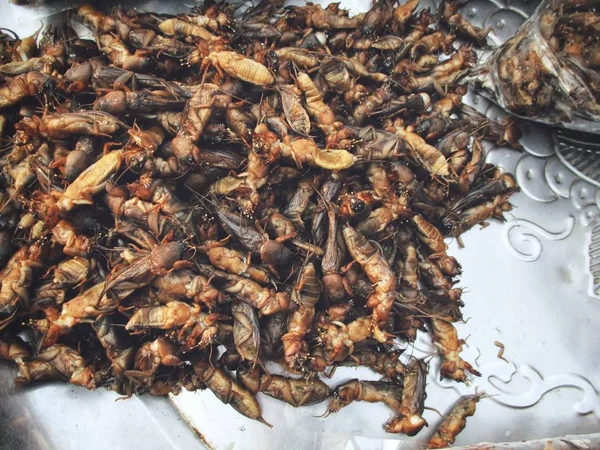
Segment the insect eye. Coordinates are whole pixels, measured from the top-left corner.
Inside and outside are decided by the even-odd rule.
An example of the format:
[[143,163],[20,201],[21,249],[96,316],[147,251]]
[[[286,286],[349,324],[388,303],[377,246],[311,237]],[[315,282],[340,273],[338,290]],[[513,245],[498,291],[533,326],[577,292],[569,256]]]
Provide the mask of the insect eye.
[[351,203],[351,208],[354,213],[359,213],[363,212],[366,206],[364,202],[360,200],[353,200]]

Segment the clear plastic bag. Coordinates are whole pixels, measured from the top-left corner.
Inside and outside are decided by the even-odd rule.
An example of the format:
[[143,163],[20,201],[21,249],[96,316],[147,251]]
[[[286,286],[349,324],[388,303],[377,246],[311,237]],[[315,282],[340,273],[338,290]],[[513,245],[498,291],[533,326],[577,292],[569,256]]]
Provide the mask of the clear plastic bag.
[[475,69],[470,81],[504,109],[517,116],[543,123],[561,126],[572,129],[600,133],[600,0],[544,0],[514,36],[493,52],[487,61]]

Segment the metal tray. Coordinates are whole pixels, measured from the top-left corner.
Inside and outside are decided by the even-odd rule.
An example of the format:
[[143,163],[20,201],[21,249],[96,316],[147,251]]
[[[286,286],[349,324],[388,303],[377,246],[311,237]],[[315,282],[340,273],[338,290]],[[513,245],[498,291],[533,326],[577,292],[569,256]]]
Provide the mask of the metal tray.
[[[475,229],[463,236],[464,249],[451,242],[449,251],[459,259],[465,271],[460,284],[466,289],[464,315],[472,319],[458,325],[459,334],[467,339],[465,358],[475,363],[484,376],[473,380],[469,386],[436,379],[438,360],[433,357],[426,406],[444,412],[460,395],[484,391],[491,396],[479,403],[476,415],[468,420],[467,428],[458,438],[455,445],[535,439],[600,431],[600,349],[596,321],[600,314],[600,190],[568,169],[553,149],[554,130],[523,121],[525,152],[488,146],[488,159],[516,176],[522,191],[512,199],[515,207],[504,224],[493,222],[483,230]],[[104,449],[111,448],[184,449],[201,448],[234,449],[273,448],[298,449],[421,449],[440,417],[434,410],[425,411],[430,427],[413,439],[385,434],[381,427],[391,414],[383,407],[366,403],[355,404],[325,419],[317,417],[325,411],[325,403],[298,410],[259,394],[265,418],[276,426],[272,429],[248,420],[220,403],[210,392],[187,393],[171,398],[134,397],[120,402],[115,394],[101,390],[91,392],[68,385],[52,384],[16,390],[12,382],[14,367],[0,363],[0,449]],[[493,29],[491,36],[498,44],[509,38],[537,5],[532,0],[473,0],[462,10],[475,24]],[[59,1],[35,8],[0,4],[0,25],[24,35],[39,28],[41,17],[62,12],[69,3]],[[185,10],[194,4],[178,3],[167,4],[155,0],[124,4],[129,7],[170,12]],[[350,377],[376,378],[367,370],[339,367],[330,383],[334,385]],[[470,93],[468,102],[494,118],[503,112],[484,98]],[[414,354],[433,355],[436,350],[423,338],[415,344]],[[369,8],[369,0],[345,0],[343,6],[358,12]],[[505,345],[504,360],[497,357],[496,341]],[[43,20],[57,20],[57,15]]]

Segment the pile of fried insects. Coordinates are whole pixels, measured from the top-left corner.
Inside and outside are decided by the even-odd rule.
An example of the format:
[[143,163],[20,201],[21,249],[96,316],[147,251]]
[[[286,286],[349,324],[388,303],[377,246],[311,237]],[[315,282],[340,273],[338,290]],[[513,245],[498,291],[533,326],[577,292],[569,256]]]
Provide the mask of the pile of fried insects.
[[[476,61],[473,46],[485,45],[486,33],[463,19],[456,3],[444,1],[438,11],[419,8],[416,0],[399,5],[379,0],[368,13],[351,16],[337,4],[284,7],[278,0],[264,0],[242,13],[230,4],[206,2],[201,8],[177,16],[116,9],[107,15],[85,5],[70,13],[69,23],[88,25],[96,39],[80,39],[70,25],[49,27],[36,36],[20,39],[5,30],[1,42],[0,115],[5,147],[1,155],[0,228],[0,356],[18,364],[17,384],[59,380],[92,389],[102,386],[124,395],[146,393],[160,395],[207,388],[242,415],[266,423],[255,395],[260,392],[298,407],[330,399],[327,413],[334,413],[355,401],[383,402],[395,413],[384,426],[387,432],[415,435],[427,424],[423,418],[427,362],[401,354],[420,332],[430,334],[442,360],[440,376],[462,382],[479,373],[460,357],[462,344],[452,323],[461,321],[461,289],[454,287],[462,267],[446,250],[445,237],[457,237],[474,226],[511,209],[508,199],[517,189],[513,178],[485,162],[482,139],[518,149],[519,132],[511,121],[490,120],[461,101],[467,90],[461,83]],[[462,399],[432,438],[431,447],[452,444],[479,396]],[[332,390],[320,379],[337,366],[366,366],[383,377],[376,382],[353,379]],[[270,375],[264,368],[267,361],[285,367],[288,376]]]

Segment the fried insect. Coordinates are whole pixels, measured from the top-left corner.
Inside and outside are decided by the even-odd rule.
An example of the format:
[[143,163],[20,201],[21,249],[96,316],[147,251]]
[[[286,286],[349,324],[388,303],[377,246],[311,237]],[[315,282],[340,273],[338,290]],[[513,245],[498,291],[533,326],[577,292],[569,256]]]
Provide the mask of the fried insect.
[[435,319],[431,319],[431,326],[434,337],[434,341],[438,347],[443,359],[442,366],[440,369],[440,374],[442,378],[451,378],[460,382],[466,382],[467,378],[466,371],[478,376],[482,375],[467,362],[462,359],[459,355],[462,350],[463,340],[458,339],[456,329],[451,323],[444,320]]
[[212,114],[212,103],[214,96],[218,89],[217,85],[205,84],[198,88],[195,94],[187,103],[184,109],[182,117],[182,122],[175,137],[171,143],[174,155],[184,164],[201,163],[200,150],[195,144],[200,138]]
[[270,427],[273,427],[263,419],[259,404],[251,392],[238,383],[232,378],[222,369],[215,367],[208,361],[203,359],[199,359],[193,363],[193,369],[199,380],[207,386],[215,395],[220,400],[225,404],[229,404],[239,413],[251,419],[256,420]]
[[27,344],[19,337],[3,337],[0,340],[0,358],[9,361],[14,361],[18,364],[20,364],[31,357],[31,350]]
[[103,281],[86,290],[77,296],[63,304],[60,314],[57,314],[57,317],[52,319],[52,324],[60,329],[69,329],[76,325],[112,312],[118,307],[118,301],[130,295],[135,289],[114,290],[111,292],[106,292],[105,285]]
[[328,233],[323,258],[321,263],[321,267],[323,274],[322,278],[323,292],[331,301],[339,301],[345,298],[347,294],[343,278],[340,271],[345,255],[338,242],[338,233],[337,216],[332,206],[328,206]]
[[304,94],[308,113],[318,125],[325,133],[329,132],[331,125],[333,125],[335,118],[332,110],[323,101],[321,94],[308,74],[302,72],[298,74],[297,79],[298,85]]
[[226,73],[239,79],[259,86],[268,86],[274,83],[275,79],[269,70],[262,64],[254,60],[245,57],[237,52],[229,51],[220,51],[218,52],[211,52],[208,56],[208,60],[218,68]]
[[159,338],[151,342],[144,342],[135,355],[133,369],[124,372],[124,376],[140,385],[151,385],[154,379],[155,374],[161,365],[168,366],[180,366],[182,362],[177,355],[178,351],[176,344],[163,338]]
[[312,139],[297,139],[292,141],[290,146],[282,146],[282,156],[289,159],[293,160],[300,169],[305,164],[336,172],[347,169],[353,166],[357,160],[356,156],[346,150],[340,149],[320,149]]
[[125,329],[133,331],[152,329],[160,329],[165,330],[178,329],[177,338],[187,349],[207,347],[214,342],[224,339],[232,331],[218,321],[225,317],[215,313],[205,313],[201,311],[199,306],[177,301],[172,301],[163,306],[142,307],[137,309],[126,324]]
[[404,382],[406,389],[406,376],[411,372],[400,360],[401,351],[379,352],[375,350],[366,349],[356,351],[350,355],[348,359],[339,364],[343,366],[365,366],[384,376],[385,379],[395,383],[400,383]]
[[423,361],[416,358],[412,357],[406,368],[403,380],[403,389],[399,415],[386,423],[384,427],[387,432],[394,433],[402,433],[411,436],[416,435],[424,426],[428,426],[427,422],[422,416],[424,408],[427,367]]
[[124,376],[125,372],[133,367],[135,354],[135,348],[131,346],[128,347],[128,341],[122,329],[111,322],[110,316],[104,316],[99,321],[95,322],[93,326],[96,332],[96,336],[101,345],[106,351],[106,355],[111,363],[111,368],[114,374],[118,377]]
[[222,286],[221,291],[232,295],[258,309],[262,315],[269,315],[289,309],[290,303],[290,298],[288,294],[284,292],[277,292],[275,289],[263,287],[249,279],[230,274],[205,266],[201,266],[200,270],[210,277],[217,277],[227,282]]
[[46,349],[38,354],[37,358],[22,362],[19,366],[19,371],[15,382],[19,384],[26,384],[49,380],[65,380],[70,383],[91,389],[95,389],[96,385],[95,374],[91,366],[87,366],[84,360],[76,350],[61,344],[57,344]]
[[244,255],[239,251],[226,247],[226,242],[222,241],[205,241],[199,249],[205,252],[213,266],[217,268],[228,272],[237,275],[245,276],[260,284],[271,284],[272,280],[271,275],[264,269],[258,266],[252,265],[248,258],[248,255]]
[[65,260],[58,264],[58,265],[54,272],[53,283],[59,287],[74,286],[84,281],[90,271],[94,266],[94,262],[82,257],[76,256],[72,258]]
[[291,312],[288,321],[287,327],[288,331],[281,338],[283,345],[285,362],[291,367],[294,368],[301,364],[308,354],[308,344],[303,338],[307,334],[314,319],[315,313],[315,306],[319,299],[321,292],[321,287],[317,275],[316,269],[312,263],[309,263],[304,266],[299,275],[298,281],[292,291],[291,299],[294,303],[298,304],[298,308]]
[[503,222],[505,220],[503,213],[511,210],[512,206],[508,201],[511,193],[499,195],[488,201],[468,209],[459,215],[458,220],[453,224],[449,236],[457,237],[474,226],[478,224],[486,225],[485,221],[491,218],[495,218]]
[[396,412],[400,411],[403,386],[386,382],[368,381],[361,381],[357,379],[353,379],[336,387],[333,393],[333,398],[328,407],[326,414],[334,413],[347,406],[354,401],[365,401],[370,403],[383,402]]
[[157,299],[165,304],[171,300],[192,301],[197,304],[202,304],[207,305],[210,309],[214,308],[220,297],[219,291],[204,277],[185,269],[180,269],[165,274],[154,279],[151,284],[153,288],[158,288]]
[[441,4],[438,12],[441,22],[461,37],[474,41],[480,45],[484,45],[489,30],[484,30],[478,27],[474,26],[463,17],[458,11],[461,3],[449,0],[444,0]]
[[48,75],[36,71],[32,71],[8,80],[0,89],[0,110],[19,103],[26,98],[34,96],[44,88],[51,79]]
[[29,306],[30,297],[29,290],[34,277],[35,270],[41,266],[42,250],[39,246],[35,244],[29,247],[25,246],[15,253],[0,274],[0,330],[12,322],[19,308],[24,307],[26,310]]
[[77,14],[85,24],[93,28],[95,31],[108,33],[114,30],[115,24],[114,19],[110,16],[105,15],[100,12],[90,5],[83,5],[77,9]]
[[448,413],[443,419],[430,439],[428,443],[428,448],[434,449],[439,448],[445,448],[454,443],[457,435],[466,427],[466,418],[475,414],[476,409],[476,405],[482,397],[482,394],[477,395],[465,396],[458,400]]
[[396,279],[395,275],[379,250],[375,247],[362,235],[349,225],[345,225],[343,229],[343,235],[348,251],[357,263],[360,264],[370,280],[374,285],[374,289],[367,302],[367,306],[373,309],[373,320],[377,331],[375,337],[382,342],[388,341],[389,337],[378,328],[387,322],[393,304],[394,292],[396,288]]
[[244,302],[238,301],[233,304],[231,308],[233,319],[233,337],[236,350],[243,360],[250,361],[254,365],[258,362],[260,347],[260,335],[258,319],[258,315],[252,306]]
[[293,84],[288,86],[279,86],[283,110],[287,121],[291,128],[297,133],[303,136],[308,136],[310,133],[310,120],[306,111],[303,107],[300,98],[300,91]]
[[372,321],[371,317],[360,317],[347,324],[342,323],[335,321],[317,323],[323,350],[319,352],[322,356],[318,357],[313,356],[311,363],[311,367],[316,370],[324,370],[324,366],[330,365],[336,362],[343,361],[354,352],[355,345],[365,340],[374,336]]
[[295,407],[305,406],[320,403],[331,395],[331,391],[325,383],[318,379],[292,378],[279,375],[269,374],[263,371],[258,367],[253,367],[243,366],[237,370],[237,378],[244,386],[254,394],[261,392],[269,396],[285,402]]
[[247,220],[224,209],[218,209],[216,213],[219,220],[225,229],[232,235],[249,251],[258,255],[265,264],[275,267],[287,267],[292,258],[292,254],[290,250],[281,243],[277,241],[273,241],[250,225]]

